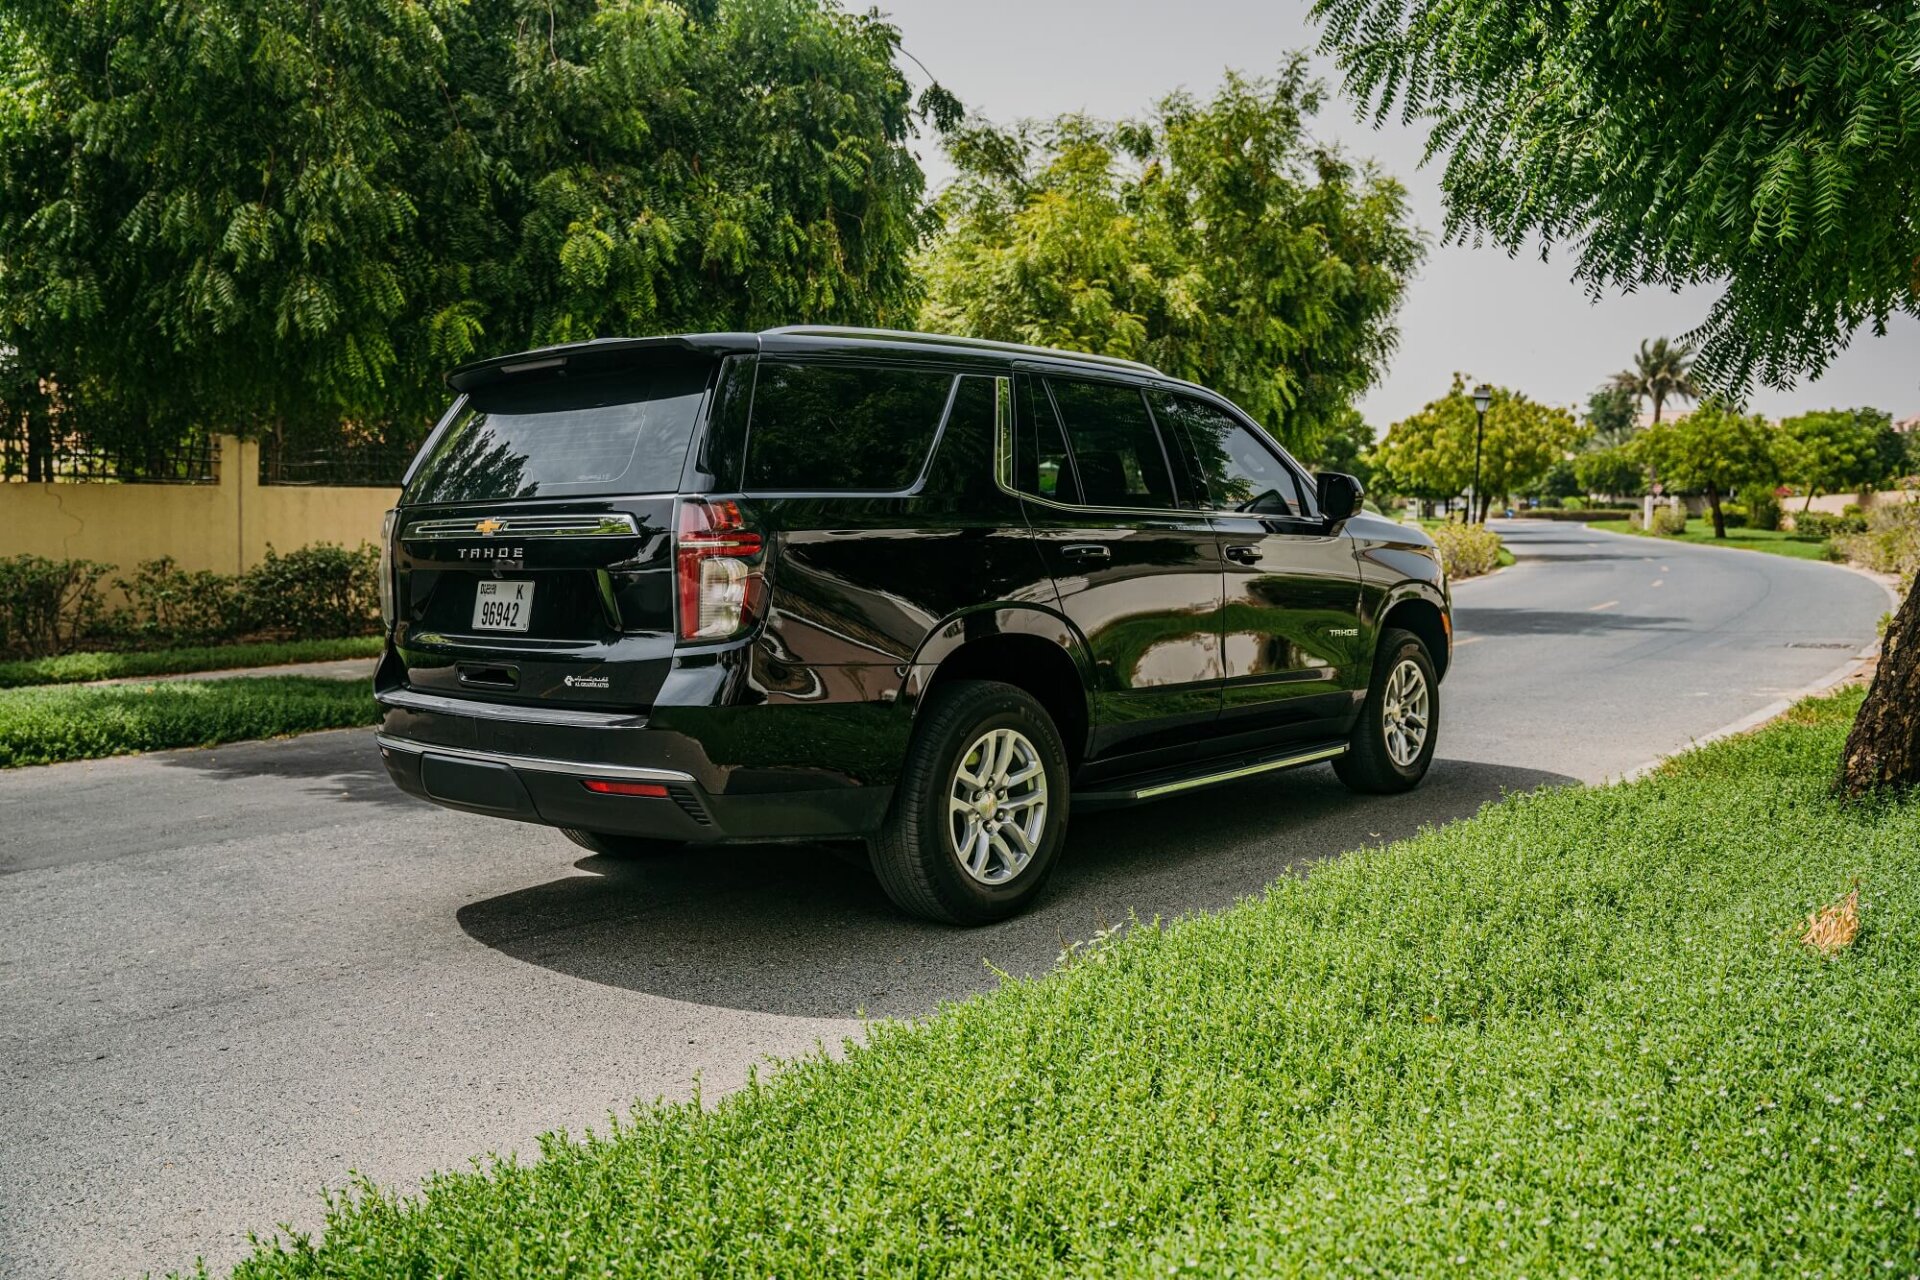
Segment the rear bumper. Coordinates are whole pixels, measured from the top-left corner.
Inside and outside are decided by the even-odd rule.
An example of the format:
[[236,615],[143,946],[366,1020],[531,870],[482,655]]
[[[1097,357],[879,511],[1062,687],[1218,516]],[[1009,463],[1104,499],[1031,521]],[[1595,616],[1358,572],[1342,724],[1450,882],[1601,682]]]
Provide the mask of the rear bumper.
[[[439,805],[485,815],[592,831],[697,843],[860,836],[874,830],[887,809],[892,788],[864,787],[740,796],[708,793],[687,775],[673,771],[557,760],[443,747],[382,734],[377,739],[389,775],[403,791]],[[666,788],[666,797],[595,794],[584,785],[587,778],[658,782]]]

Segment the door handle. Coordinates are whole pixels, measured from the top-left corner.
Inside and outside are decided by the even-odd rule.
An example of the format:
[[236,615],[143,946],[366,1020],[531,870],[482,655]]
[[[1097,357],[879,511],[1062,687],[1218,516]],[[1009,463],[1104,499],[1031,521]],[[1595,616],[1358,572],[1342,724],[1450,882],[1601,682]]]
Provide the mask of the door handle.
[[1061,549],[1063,555],[1070,557],[1084,559],[1106,560],[1111,558],[1111,549],[1106,545],[1094,543],[1066,544]]
[[1262,552],[1258,544],[1238,544],[1225,546],[1223,554],[1227,560],[1242,564],[1252,564],[1262,559]]

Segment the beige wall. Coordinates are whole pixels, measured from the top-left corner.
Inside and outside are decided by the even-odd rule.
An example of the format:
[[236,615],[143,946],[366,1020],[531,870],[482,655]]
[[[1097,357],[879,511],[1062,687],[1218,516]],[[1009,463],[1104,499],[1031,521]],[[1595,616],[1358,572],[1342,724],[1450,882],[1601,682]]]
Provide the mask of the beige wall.
[[25,554],[104,561],[130,572],[138,561],[170,555],[185,569],[237,573],[259,562],[269,545],[282,552],[320,541],[350,546],[377,541],[383,513],[397,503],[398,489],[272,486],[258,484],[258,445],[230,437],[221,437],[218,485],[82,483],[0,483],[0,556]]

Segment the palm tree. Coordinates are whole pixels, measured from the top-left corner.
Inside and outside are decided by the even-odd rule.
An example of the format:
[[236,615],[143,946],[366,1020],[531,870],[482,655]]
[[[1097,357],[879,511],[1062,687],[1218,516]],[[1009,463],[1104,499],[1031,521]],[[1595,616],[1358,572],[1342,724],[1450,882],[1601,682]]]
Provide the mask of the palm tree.
[[1610,385],[1634,396],[1635,400],[1649,399],[1652,406],[1652,425],[1659,425],[1666,400],[1670,398],[1696,399],[1700,392],[1690,376],[1694,346],[1686,341],[1671,342],[1664,337],[1649,342],[1643,339],[1633,367],[1613,375]]

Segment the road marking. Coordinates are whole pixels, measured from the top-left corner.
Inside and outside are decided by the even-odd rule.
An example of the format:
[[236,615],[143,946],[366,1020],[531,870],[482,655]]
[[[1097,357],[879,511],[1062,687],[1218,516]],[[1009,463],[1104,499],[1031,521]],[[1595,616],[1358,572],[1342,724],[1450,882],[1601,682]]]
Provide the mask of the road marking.
[[1588,611],[1598,611],[1610,608],[1618,604],[1618,600],[1612,600],[1600,603],[1590,607]]
[[1651,583],[1651,587],[1656,588],[1662,587],[1664,584],[1664,578],[1660,579],[1656,579]]
[[1485,640],[1485,635],[1475,635],[1474,636],[1460,637],[1454,641],[1455,648]]
[[1661,572],[1666,573],[1670,573],[1671,571],[1670,567],[1666,565],[1661,565]]

